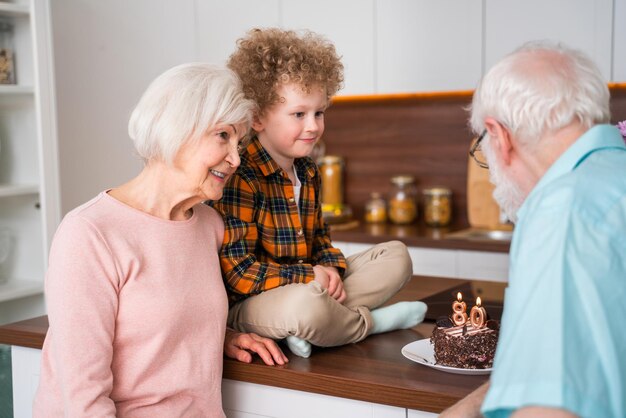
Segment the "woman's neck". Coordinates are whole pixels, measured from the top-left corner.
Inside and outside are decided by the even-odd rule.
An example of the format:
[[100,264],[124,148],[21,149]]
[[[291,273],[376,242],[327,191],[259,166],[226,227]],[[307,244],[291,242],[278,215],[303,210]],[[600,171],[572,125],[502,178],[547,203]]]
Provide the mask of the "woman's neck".
[[192,193],[186,193],[184,189],[176,186],[176,175],[169,166],[160,162],[152,162],[145,166],[138,176],[126,183],[110,191],[109,195],[127,205],[162,219],[178,221],[189,219],[193,212],[191,208],[202,201]]

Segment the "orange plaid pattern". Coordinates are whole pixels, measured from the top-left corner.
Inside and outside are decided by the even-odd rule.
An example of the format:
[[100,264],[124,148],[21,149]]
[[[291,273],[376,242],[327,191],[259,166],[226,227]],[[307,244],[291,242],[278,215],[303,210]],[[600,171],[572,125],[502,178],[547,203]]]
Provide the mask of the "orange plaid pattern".
[[317,165],[309,158],[296,159],[294,163],[298,177],[302,185],[300,195],[299,208],[296,204],[293,186],[288,176],[263,148],[257,138],[253,138],[241,155],[241,164],[234,175],[228,180],[221,200],[209,203],[224,216],[225,234],[220,256],[221,267],[231,303],[270,289],[293,283],[306,283],[314,279],[313,265],[335,266],[342,275],[347,265],[343,254],[332,246],[327,227],[321,215],[320,189],[321,181]]

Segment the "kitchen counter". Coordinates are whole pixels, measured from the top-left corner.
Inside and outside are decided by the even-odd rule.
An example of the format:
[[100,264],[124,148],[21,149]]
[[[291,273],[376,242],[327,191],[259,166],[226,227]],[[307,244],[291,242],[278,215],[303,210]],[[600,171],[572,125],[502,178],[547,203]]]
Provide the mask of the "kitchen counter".
[[[400,351],[403,346],[416,340],[429,337],[434,325],[430,322],[425,322],[412,329],[371,336],[359,343],[328,349],[315,348],[310,358],[304,359],[293,355],[284,349],[290,360],[287,366],[266,367],[257,357],[250,365],[229,359],[225,359],[224,378],[234,380],[370,402],[423,411],[440,412],[468,394],[487,380],[488,376],[460,375],[446,373],[417,364],[403,357]],[[48,318],[44,316],[0,327],[0,343],[41,349],[48,326]],[[414,276],[411,281],[390,303],[403,300],[418,300],[450,288],[454,289],[469,284],[467,280]]]
[[339,241],[374,244],[392,240],[400,240],[410,247],[420,247],[441,249],[462,250],[509,253],[510,241],[486,240],[475,240],[463,239],[448,237],[452,233],[466,228],[457,227],[431,228],[421,224],[404,225],[382,224],[368,224],[361,221],[357,222],[351,222],[344,225],[330,225],[332,241]]

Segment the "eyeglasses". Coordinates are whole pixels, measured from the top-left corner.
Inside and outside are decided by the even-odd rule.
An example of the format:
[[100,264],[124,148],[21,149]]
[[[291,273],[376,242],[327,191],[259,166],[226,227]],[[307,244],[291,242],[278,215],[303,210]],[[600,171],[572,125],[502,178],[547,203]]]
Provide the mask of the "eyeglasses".
[[488,169],[489,167],[482,153],[480,145],[483,139],[487,135],[487,130],[484,130],[480,135],[475,141],[469,151],[469,154],[474,160],[481,168]]

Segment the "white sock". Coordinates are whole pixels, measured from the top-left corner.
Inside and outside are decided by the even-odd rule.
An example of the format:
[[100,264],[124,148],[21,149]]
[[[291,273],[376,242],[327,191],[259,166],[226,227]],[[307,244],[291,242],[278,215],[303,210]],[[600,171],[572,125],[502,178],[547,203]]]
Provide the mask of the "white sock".
[[381,308],[376,309],[371,311],[373,322],[373,326],[370,334],[376,334],[395,330],[412,328],[424,320],[424,317],[427,310],[427,305],[419,300],[412,302],[399,302],[395,304]]
[[312,350],[311,344],[305,340],[299,338],[295,336],[287,336],[286,340],[288,347],[292,353],[296,355],[307,359],[310,355]]

